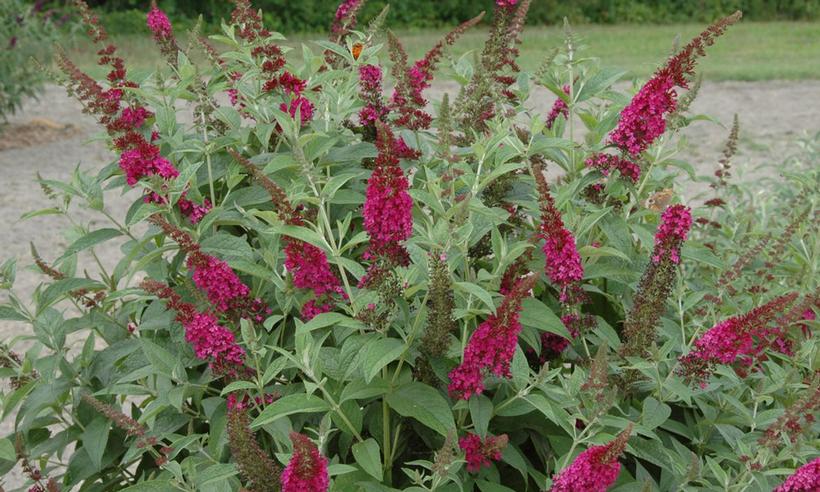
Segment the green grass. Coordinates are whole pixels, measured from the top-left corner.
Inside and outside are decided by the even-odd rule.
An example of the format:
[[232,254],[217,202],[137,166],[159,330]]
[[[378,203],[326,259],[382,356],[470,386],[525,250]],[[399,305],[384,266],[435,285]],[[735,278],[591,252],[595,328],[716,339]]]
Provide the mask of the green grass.
[[[707,80],[727,80],[820,79],[820,22],[769,22],[763,23],[745,22],[733,27],[708,50],[708,56],[699,62],[699,70]],[[600,58],[604,65],[628,70],[637,77],[648,77],[669,53],[676,36],[684,43],[703,29],[703,25],[695,24],[653,26],[641,25],[601,26],[597,25],[583,25],[574,27],[586,49],[580,55]],[[526,70],[534,70],[548,51],[563,44],[563,33],[560,27],[527,27],[521,48],[520,64]],[[114,41],[120,49],[132,69],[149,70],[161,65],[162,60],[148,35],[115,37]],[[412,59],[419,58],[443,34],[438,31],[398,31]],[[452,55],[458,56],[471,50],[480,50],[486,35],[485,30],[474,30],[464,35],[451,50]],[[94,51],[84,39],[68,51],[81,67],[88,69],[94,67]],[[291,43],[310,41],[320,36],[299,35],[292,38]],[[99,71],[93,70],[95,76]]]

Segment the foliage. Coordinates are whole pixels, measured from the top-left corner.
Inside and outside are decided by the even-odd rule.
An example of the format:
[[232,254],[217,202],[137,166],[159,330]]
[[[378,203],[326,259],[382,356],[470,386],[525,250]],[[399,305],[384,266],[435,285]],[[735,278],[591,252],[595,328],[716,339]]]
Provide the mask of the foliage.
[[[817,19],[820,14],[820,3],[816,0],[770,1],[762,0],[710,0],[694,2],[683,0],[580,0],[569,2],[554,0],[542,0],[533,3],[528,16],[528,25],[558,25],[565,16],[573,21],[605,24],[636,23],[706,22],[739,9],[744,11],[746,18],[757,21]],[[386,0],[371,0],[363,7],[361,18],[367,20],[375,16],[389,3],[391,11],[391,27],[417,28],[450,26],[470,17],[480,10],[492,11],[492,0],[418,0],[391,3]],[[256,3],[265,13],[265,21],[272,28],[285,33],[308,32],[321,32],[325,30],[338,2],[334,0],[306,0],[295,2],[284,0],[262,0]],[[89,3],[105,12],[103,19],[111,32],[124,33],[142,33],[144,9],[150,2],[143,0],[108,0]],[[164,0],[159,5],[179,21],[179,25],[190,25],[200,14],[204,15],[205,21],[218,29],[219,20],[230,15],[230,3],[216,0]]]
[[36,5],[32,6],[20,0],[0,0],[0,119],[4,119],[15,112],[26,97],[34,96],[40,91],[45,77],[42,69],[33,62],[31,58],[36,58],[41,64],[49,64],[51,44],[56,40],[54,26],[48,13],[43,13]]
[[[696,62],[740,15],[721,19],[676,53],[631,97],[612,88],[624,74],[580,54],[573,31],[534,74],[521,71],[515,59],[529,1],[499,0],[487,44],[476,59],[462,58],[451,66],[460,93],[429,106],[424,94],[447,48],[476,18],[456,28],[419,60],[410,60],[394,34],[387,48],[374,42],[377,25],[356,31],[357,0],[343,1],[321,54],[304,47],[296,65],[247,0],[239,0],[222,34],[183,47],[164,12],[152,8],[146,21],[173,74],[133,80],[97,18],[80,2],[78,6],[109,75],[100,83],[81,72],[63,52],[57,54],[64,84],[102,124],[117,159],[93,177],[79,168],[68,182],[40,180],[51,206],[29,214],[59,214],[71,219],[77,205],[99,213],[109,226],[73,222],[72,244],[55,260],[34,255],[35,265],[48,279],[25,301],[13,289],[16,264],[8,260],[0,271],[9,301],[0,307],[0,318],[30,325],[30,332],[1,346],[2,374],[12,385],[3,395],[3,417],[14,420],[15,434],[0,440],[0,472],[20,461],[37,490],[355,490],[771,490],[816,455],[820,388],[816,328],[818,139],[787,160],[788,180],[762,194],[734,183],[732,162],[740,129],[734,129],[713,177],[697,178],[689,164],[677,159],[680,129],[706,116],[687,113],[699,85],[691,81]],[[105,207],[103,189],[144,190],[122,218]],[[694,181],[713,184],[703,205],[684,207],[674,189]],[[123,254],[116,265],[80,269],[81,262],[116,239]],[[528,111],[533,85],[545,86],[559,99],[548,116]],[[212,63],[203,69],[189,60],[200,49]],[[385,52],[391,57],[391,80],[384,80]]]

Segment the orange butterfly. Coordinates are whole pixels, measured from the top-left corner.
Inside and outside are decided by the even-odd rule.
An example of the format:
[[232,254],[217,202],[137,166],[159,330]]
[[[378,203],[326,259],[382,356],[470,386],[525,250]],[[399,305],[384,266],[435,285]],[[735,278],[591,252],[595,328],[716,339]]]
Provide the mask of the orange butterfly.
[[364,47],[365,46],[361,43],[354,43],[352,47],[352,53],[355,60],[358,60],[359,57]]

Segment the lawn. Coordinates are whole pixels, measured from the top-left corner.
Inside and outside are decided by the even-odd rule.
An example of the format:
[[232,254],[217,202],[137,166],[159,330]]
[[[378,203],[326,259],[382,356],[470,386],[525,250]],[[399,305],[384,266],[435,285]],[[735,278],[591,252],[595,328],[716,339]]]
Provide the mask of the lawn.
[[[732,28],[717,44],[709,49],[709,55],[700,63],[700,70],[707,80],[725,80],[820,79],[820,22],[774,22],[760,23],[746,22]],[[604,26],[592,25],[578,25],[575,29],[586,48],[582,55],[598,57],[607,65],[627,69],[639,77],[647,77],[670,51],[677,35],[684,43],[704,27],[698,24],[656,26],[638,25]],[[520,63],[526,71],[537,67],[545,53],[563,42],[563,29],[557,26],[544,27],[529,27],[525,30]],[[150,70],[162,64],[162,60],[147,33],[143,37],[134,35],[114,37],[114,41],[124,54],[131,68],[139,70]],[[419,58],[442,33],[428,30],[398,31],[411,57]],[[77,40],[69,50],[73,59],[96,75],[101,73],[94,70],[94,49],[84,40]],[[450,52],[457,56],[469,51],[480,49],[485,38],[484,30],[474,30],[463,36]],[[292,37],[291,42],[318,40],[317,35],[300,34]]]

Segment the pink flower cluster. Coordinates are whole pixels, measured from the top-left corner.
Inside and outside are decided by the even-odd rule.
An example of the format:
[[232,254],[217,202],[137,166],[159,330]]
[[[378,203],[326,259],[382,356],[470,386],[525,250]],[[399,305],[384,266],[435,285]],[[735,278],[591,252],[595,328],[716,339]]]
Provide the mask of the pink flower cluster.
[[355,27],[356,19],[356,14],[363,4],[365,0],[342,0],[337,9],[331,27],[331,40],[339,41],[348,30]]
[[147,15],[147,24],[153,35],[158,41],[167,40],[173,36],[172,27],[167,15],[154,4]]
[[517,4],[518,0],[496,0],[496,5],[499,7],[506,8],[513,7]]
[[138,106],[134,108],[130,107],[123,108],[120,118],[120,123],[128,128],[134,129],[138,129],[142,127],[146,119],[152,116],[152,113],[142,106]]
[[[550,356],[561,354],[569,345],[570,341],[564,337],[550,332],[545,332],[541,334],[541,360],[542,365]],[[561,317],[562,322],[569,332],[573,339],[577,338],[580,334],[579,326],[583,323],[582,317],[577,314],[571,313]]]
[[[313,291],[315,298],[305,303],[302,309],[302,318],[307,321],[319,314],[331,311],[333,306],[328,298],[333,294],[345,295],[338,278],[331,269],[324,251],[313,245],[297,240],[289,239],[285,247],[285,266],[292,276],[294,287]],[[318,304],[317,300],[326,301]]]
[[560,302],[567,302],[569,290],[583,279],[583,269],[580,256],[577,249],[574,236],[566,228],[562,227],[543,231],[545,243],[542,249],[546,257],[545,269],[552,282],[561,288]]
[[665,115],[674,111],[677,106],[677,94],[674,87],[688,88],[687,78],[693,74],[697,57],[705,55],[704,47],[713,44],[715,39],[726,31],[729,25],[740,19],[739,12],[715,23],[685,46],[682,50],[668,60],[639,91],[623,110],[617,127],[610,135],[610,141],[624,151],[634,156],[646,150],[666,129]]
[[234,301],[247,297],[250,291],[248,287],[244,284],[226,262],[212,256],[195,251],[189,257],[187,262],[189,269],[193,269],[193,280],[196,285],[205,292],[210,302],[220,311],[226,311],[231,308]]
[[471,336],[464,351],[462,363],[450,372],[449,377],[451,381],[448,388],[451,397],[467,400],[474,394],[481,394],[484,389],[483,377],[486,371],[500,377],[510,378],[510,364],[516,348],[521,327],[519,320],[522,299],[528,294],[535,281],[535,276],[529,276],[520,280],[509,294],[504,299],[496,314],[488,317]]
[[673,112],[677,105],[676,92],[672,89],[676,86],[675,79],[666,71],[661,71],[646,83],[639,91],[621,113],[618,126],[610,135],[610,140],[621,149],[633,155],[640,154],[660,136],[665,132],[666,128],[665,114]]
[[397,142],[392,132],[385,124],[377,123],[377,139],[376,143],[379,153],[376,159],[376,167],[368,181],[365,201],[363,209],[364,225],[370,240],[368,256],[373,257],[386,256],[400,264],[406,264],[404,247],[400,244],[411,236],[413,228],[413,219],[412,215],[413,201],[408,192],[409,184],[399,164]]
[[820,491],[820,457],[819,457],[799,468],[782,484],[776,488],[773,492],[815,492]]
[[562,303],[575,304],[581,299],[580,283],[583,278],[583,268],[574,237],[570,231],[565,227],[560,211],[556,207],[544,175],[542,164],[533,165],[533,176],[536,182],[541,212],[541,219],[540,236],[546,240],[542,249],[546,257],[545,270],[550,279],[560,290],[559,299]]
[[481,19],[483,14],[457,26],[427,52],[424,58],[417,60],[408,70],[406,63],[406,54],[402,52],[404,65],[397,68],[400,72],[404,69],[404,73],[400,73],[390,102],[399,115],[395,122],[397,126],[404,127],[415,130],[429,128],[432,118],[424,109],[427,103],[423,93],[430,85],[437,64],[443,55],[445,46],[453,45],[457,38]]
[[668,206],[661,216],[661,222],[656,232],[655,239],[655,247],[653,252],[652,261],[657,264],[667,257],[675,264],[679,263],[680,259],[680,249],[692,225],[692,219],[690,209],[684,205],[678,204]]
[[292,118],[296,118],[297,112],[298,112],[301,124],[304,124],[312,120],[313,116],[314,107],[313,103],[302,95],[298,95],[291,100],[289,104],[283,103],[280,104],[280,110],[289,114]]
[[378,65],[362,65],[359,69],[359,74],[360,96],[366,103],[359,113],[359,121],[362,126],[374,124],[378,120],[382,122],[389,111],[385,106],[382,100],[382,70]]
[[604,445],[594,446],[589,448],[576,457],[572,464],[566,468],[554,479],[550,492],[605,492],[616,481],[622,465],[617,461],[617,454],[613,459],[611,449],[612,443]]
[[217,320],[213,315],[206,313],[197,313],[184,323],[186,340],[191,344],[197,357],[204,360],[211,360],[216,366],[240,366],[244,364],[245,351],[235,341],[234,334],[229,330],[219,325]]
[[247,370],[244,366],[245,350],[236,343],[234,333],[219,324],[216,317],[210,313],[202,313],[197,310],[194,305],[183,301],[180,295],[173,291],[169,286],[153,280],[144,280],[141,285],[144,290],[166,300],[169,308],[175,312],[175,320],[183,325],[185,332],[185,339],[191,344],[195,354],[198,358],[209,361],[211,367],[215,373],[236,375]]
[[459,439],[459,447],[465,452],[466,466],[468,472],[475,473],[479,471],[484,466],[488,467],[492,466],[491,460],[496,461],[500,461],[502,457],[502,452],[508,443],[508,439],[507,435],[493,436],[487,436],[483,441],[478,434],[468,433],[467,435]]
[[[64,55],[58,55],[57,63],[67,76],[66,84],[70,92],[83,102],[86,111],[96,116],[112,138],[114,146],[120,153],[119,165],[125,175],[128,185],[133,186],[142,178],[157,175],[167,180],[177,177],[179,173],[169,160],[161,156],[160,148],[153,143],[157,137],[152,133],[150,140],[146,136],[143,127],[146,121],[152,114],[149,110],[133,101],[127,102],[125,88],[139,88],[137,83],[127,80],[124,60],[116,55],[116,47],[112,44],[107,44],[98,51],[99,65],[111,67],[106,77],[110,85],[107,90],[81,70]],[[97,18],[84,2],[79,2],[78,7],[85,23],[95,43],[102,45],[109,37]],[[148,15],[148,25],[156,33],[172,37],[170,23],[164,13],[154,7]]]
[[205,215],[211,210],[212,206],[211,201],[205,198],[202,205],[198,204],[184,197],[184,195],[177,201],[177,206],[180,212],[183,216],[187,217],[191,224],[198,224]]
[[156,146],[147,142],[143,142],[135,148],[124,151],[120,156],[119,163],[120,167],[125,173],[127,182],[130,186],[134,186],[142,177],[154,175],[158,175],[166,179],[172,179],[178,176],[179,172],[167,159],[160,155],[160,149]]
[[[568,106],[565,101],[559,97],[554,103],[549,114],[546,121],[546,128],[551,129],[559,116],[568,117]],[[562,89],[565,94],[569,95],[570,91],[569,85],[565,85]],[[501,6],[503,0],[500,0],[498,5]],[[515,5],[514,1],[511,5]]]
[[327,467],[328,461],[326,457],[322,456],[317,447],[308,437],[292,431],[290,437],[293,444],[293,453],[291,459],[282,473],[281,478],[282,492],[324,492],[328,490],[330,483]]
[[[717,324],[701,336],[694,344],[692,351],[686,355],[680,357],[681,368],[680,373],[699,383],[704,387],[715,366],[721,364],[732,364],[739,361],[746,367],[753,365],[762,352],[772,344],[770,340],[773,332],[767,325],[781,312],[796,299],[797,293],[791,293],[777,298],[742,315],[729,318]],[[775,336],[780,334],[780,330],[775,330]]]
[[630,160],[617,156],[603,153],[599,153],[593,155],[585,161],[586,166],[590,168],[598,169],[604,176],[608,176],[614,170],[618,170],[621,176],[630,180],[633,184],[637,183],[640,177],[641,170],[639,166]]

